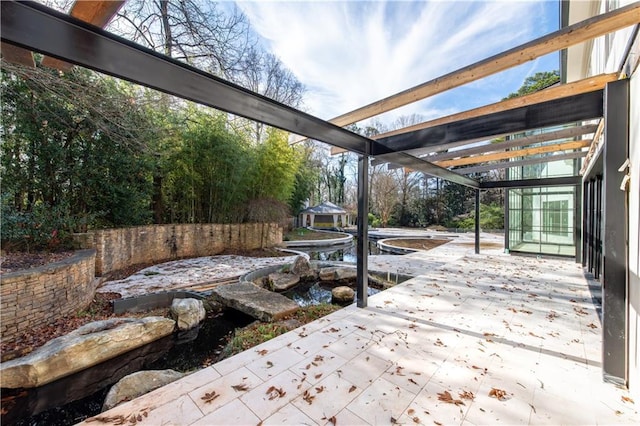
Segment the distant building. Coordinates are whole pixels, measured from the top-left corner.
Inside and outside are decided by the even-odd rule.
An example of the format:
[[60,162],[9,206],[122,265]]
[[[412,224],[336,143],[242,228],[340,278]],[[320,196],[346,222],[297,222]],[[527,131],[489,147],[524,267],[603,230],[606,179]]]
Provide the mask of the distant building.
[[335,228],[348,226],[349,222],[349,215],[346,210],[330,202],[325,202],[316,206],[308,207],[300,212],[300,225],[304,227],[310,226],[316,228]]

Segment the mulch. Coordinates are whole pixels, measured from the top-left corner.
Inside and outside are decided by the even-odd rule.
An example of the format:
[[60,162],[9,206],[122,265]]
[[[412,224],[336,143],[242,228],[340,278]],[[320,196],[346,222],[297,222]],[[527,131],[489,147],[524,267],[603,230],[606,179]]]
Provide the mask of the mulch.
[[29,269],[55,262],[65,259],[74,255],[75,251],[64,251],[62,252],[55,252],[51,253],[47,252],[8,252],[0,254],[0,273],[6,273]]

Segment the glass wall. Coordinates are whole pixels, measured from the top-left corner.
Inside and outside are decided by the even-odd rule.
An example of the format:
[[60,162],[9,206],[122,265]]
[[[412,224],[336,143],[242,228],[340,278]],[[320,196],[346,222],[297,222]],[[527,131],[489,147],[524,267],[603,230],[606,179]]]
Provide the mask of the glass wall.
[[576,196],[575,187],[548,187],[515,189],[509,190],[509,239],[508,244],[511,251],[571,256],[575,256],[574,233],[575,209],[575,200]]
[[[508,190],[508,230],[507,247],[510,251],[568,256],[575,256],[575,242],[574,238],[576,198],[576,188],[572,186],[566,187],[539,187]],[[525,179],[541,179],[565,176],[577,176],[581,160],[571,159],[512,168],[508,169],[508,179],[512,180]]]

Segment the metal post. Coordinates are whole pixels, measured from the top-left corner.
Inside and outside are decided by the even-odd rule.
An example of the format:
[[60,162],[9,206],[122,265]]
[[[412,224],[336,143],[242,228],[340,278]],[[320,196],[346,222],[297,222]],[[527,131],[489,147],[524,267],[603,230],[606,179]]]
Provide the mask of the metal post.
[[603,205],[603,268],[602,272],[603,294],[603,372],[605,380],[625,385],[627,381],[628,354],[627,349],[627,285],[626,202],[627,192],[620,190],[620,183],[625,173],[618,172],[618,168],[624,163],[628,156],[629,106],[629,79],[624,79],[607,84],[605,91],[605,143],[603,149],[604,160],[602,197]]
[[[356,281],[357,285],[357,307],[362,308],[367,307],[368,284],[368,170],[369,156],[366,154],[358,157],[358,210],[357,233],[357,277]],[[367,144],[367,154],[369,151]]]
[[480,254],[480,190],[476,188],[475,193],[475,254]]
[[582,185],[580,184],[574,187],[574,204],[575,208],[574,215],[574,235],[575,257],[575,263],[581,263],[582,259],[582,240],[581,236],[582,232],[582,204]]
[[510,249],[510,207],[509,200],[510,190],[506,187],[504,190],[504,244],[505,252],[509,253]]

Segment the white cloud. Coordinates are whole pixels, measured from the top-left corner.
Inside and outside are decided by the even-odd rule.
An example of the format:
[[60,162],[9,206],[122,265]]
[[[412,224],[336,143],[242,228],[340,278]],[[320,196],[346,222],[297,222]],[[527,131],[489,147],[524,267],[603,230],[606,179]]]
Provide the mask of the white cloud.
[[[442,75],[550,32],[555,24],[548,19],[550,5],[539,2],[512,1],[502,2],[474,1],[339,1],[269,2],[270,1],[239,2],[238,5],[249,18],[254,29],[264,39],[266,44],[309,90],[305,100],[306,109],[312,114],[328,119]],[[479,105],[494,101],[516,89],[531,70],[543,65],[535,63],[492,79],[464,88],[479,96],[494,97],[488,101],[474,100]],[[453,111],[468,107],[471,100],[455,95],[440,96],[411,105],[391,115],[419,113],[434,117],[440,111]]]

